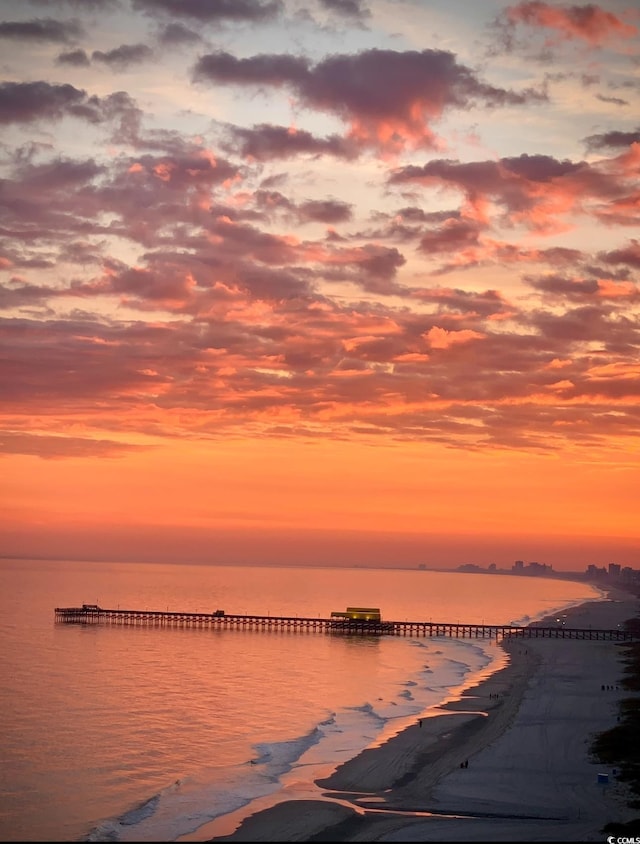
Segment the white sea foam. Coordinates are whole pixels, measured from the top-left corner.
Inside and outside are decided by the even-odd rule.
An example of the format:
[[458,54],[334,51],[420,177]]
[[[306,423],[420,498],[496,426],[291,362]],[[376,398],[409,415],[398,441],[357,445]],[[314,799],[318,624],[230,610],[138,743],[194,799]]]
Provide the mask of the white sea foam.
[[327,775],[339,765],[372,744],[411,723],[427,708],[436,704],[454,688],[460,685],[466,676],[486,664],[489,657],[482,658],[482,649],[465,641],[444,641],[431,655],[438,666],[435,685],[433,669],[422,669],[416,675],[379,690],[383,693],[378,698],[322,716],[316,725],[300,736],[282,741],[261,741],[254,745],[254,754],[238,766],[210,771],[211,782],[186,780],[170,786],[115,818],[102,822],[84,839],[91,841],[124,841],[173,840],[188,835],[217,818],[246,807],[250,811],[251,804],[282,789],[288,783],[295,782],[298,788],[304,781],[310,796],[320,794],[313,781]]

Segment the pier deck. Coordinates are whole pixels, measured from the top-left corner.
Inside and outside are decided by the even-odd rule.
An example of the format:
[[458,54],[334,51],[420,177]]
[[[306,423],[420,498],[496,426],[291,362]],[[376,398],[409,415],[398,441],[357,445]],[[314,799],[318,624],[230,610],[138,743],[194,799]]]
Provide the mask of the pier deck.
[[263,615],[230,614],[191,612],[159,611],[127,609],[106,609],[93,604],[80,607],[54,608],[56,623],[125,625],[139,627],[184,627],[217,630],[237,630],[269,632],[335,633],[365,635],[392,635],[399,636],[500,639],[508,637],[630,641],[636,639],[632,633],[620,628],[608,630],[572,628],[564,625],[552,626],[540,626],[535,623],[526,626],[420,621],[391,621],[369,622],[338,620],[334,618],[292,617]]

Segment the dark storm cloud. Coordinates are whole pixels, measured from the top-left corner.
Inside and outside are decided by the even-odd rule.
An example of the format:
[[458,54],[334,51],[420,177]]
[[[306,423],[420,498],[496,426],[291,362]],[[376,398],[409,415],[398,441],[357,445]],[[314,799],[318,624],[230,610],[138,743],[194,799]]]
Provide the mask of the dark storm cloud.
[[176,17],[193,19],[203,23],[232,21],[237,22],[258,22],[271,20],[277,16],[282,9],[282,0],[132,0],[132,8],[154,15],[160,11]]
[[225,150],[237,152],[244,157],[249,157],[259,161],[267,161],[279,158],[287,158],[302,154],[306,154],[314,156],[327,155],[348,160],[358,157],[358,148],[337,134],[322,138],[316,137],[307,131],[266,124],[262,124],[251,128],[230,127],[229,132],[232,141],[225,144]]
[[105,64],[117,70],[124,70],[130,67],[144,62],[150,59],[153,55],[153,51],[147,45],[141,44],[136,44],[130,45],[125,44],[108,51],[94,51],[92,54],[92,59]]
[[372,49],[355,54],[332,55],[313,65],[305,58],[282,54],[262,54],[247,58],[238,58],[222,50],[200,57],[193,70],[193,81],[255,86],[259,88],[285,86],[295,90],[303,105],[336,114],[350,124],[350,135],[363,145],[401,147],[408,143],[430,147],[435,144],[435,137],[428,124],[439,119],[448,108],[466,108],[478,104],[490,107],[542,102],[547,95],[530,89],[520,93],[492,86],[479,80],[472,70],[458,63],[453,53],[439,50],[403,51]]
[[33,19],[29,21],[0,21],[0,38],[9,38],[15,40],[22,40],[61,43],[68,43],[78,39],[84,34],[84,30],[76,20],[63,21],[48,18],[44,19]]

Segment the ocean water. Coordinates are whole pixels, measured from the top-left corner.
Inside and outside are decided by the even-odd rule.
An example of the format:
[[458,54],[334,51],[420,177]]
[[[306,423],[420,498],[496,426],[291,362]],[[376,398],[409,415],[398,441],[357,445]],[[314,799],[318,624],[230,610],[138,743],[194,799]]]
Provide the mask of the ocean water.
[[54,607],[98,603],[103,607],[236,613],[326,617],[351,605],[381,607],[383,619],[481,623],[524,623],[601,595],[587,584],[561,580],[410,570],[205,566],[6,560],[0,562],[0,839],[22,841],[145,841],[200,840],[231,831],[241,816],[287,796],[320,797],[313,779],[328,776],[341,762],[386,739],[504,665],[505,653],[489,641],[402,637],[347,637],[318,633],[146,628],[55,624]]

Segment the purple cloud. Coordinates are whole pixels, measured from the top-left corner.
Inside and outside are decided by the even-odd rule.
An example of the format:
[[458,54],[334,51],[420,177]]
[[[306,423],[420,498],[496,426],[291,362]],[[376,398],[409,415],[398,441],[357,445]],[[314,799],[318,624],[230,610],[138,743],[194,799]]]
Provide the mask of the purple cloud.
[[142,63],[149,60],[153,55],[153,51],[147,46],[143,44],[136,44],[130,45],[125,44],[108,51],[94,51],[92,54],[92,59],[105,64],[117,70],[124,70],[134,65]]
[[0,38],[9,38],[15,40],[68,43],[74,41],[83,36],[84,30],[78,22],[73,20],[63,21],[48,18],[44,19],[34,19],[27,21],[0,21]]
[[282,3],[278,0],[132,0],[132,7],[152,15],[161,12],[177,17],[193,19],[203,23],[232,21],[237,22],[251,22],[255,23],[270,20],[276,17],[282,9]]
[[229,53],[220,51],[200,57],[193,70],[193,81],[253,86],[259,88],[286,86],[294,90],[303,105],[337,115],[350,125],[349,137],[361,145],[397,149],[408,145],[428,147],[436,147],[436,138],[430,124],[440,119],[445,111],[454,108],[465,109],[477,104],[492,107],[541,102],[547,98],[544,93],[530,89],[520,93],[493,86],[480,80],[472,70],[458,63],[453,53],[439,50],[405,51],[371,49],[355,54],[332,55],[312,66],[307,58],[282,54],[264,54],[239,59]]

